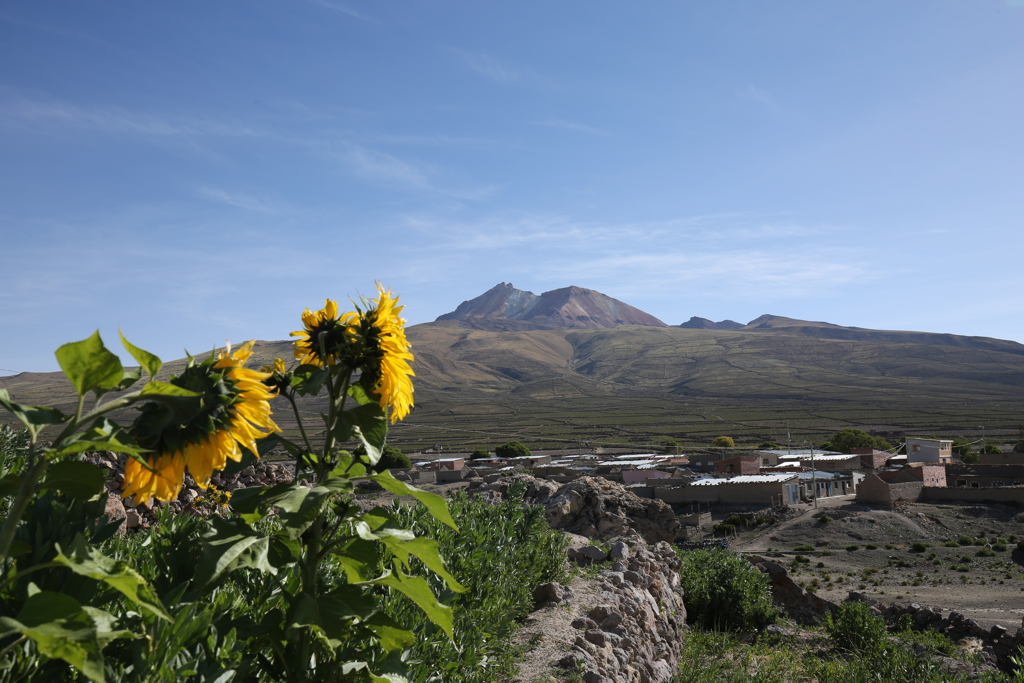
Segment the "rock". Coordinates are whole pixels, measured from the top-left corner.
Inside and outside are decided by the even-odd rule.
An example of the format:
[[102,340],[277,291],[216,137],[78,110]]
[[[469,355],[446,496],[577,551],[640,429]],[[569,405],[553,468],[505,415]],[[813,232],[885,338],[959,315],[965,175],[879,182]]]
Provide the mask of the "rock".
[[118,533],[125,533],[127,526],[124,521],[127,516],[127,511],[119,495],[108,493],[107,499],[104,509],[104,515],[110,523],[119,520],[122,522],[118,528]]
[[806,625],[820,625],[825,614],[836,609],[836,605],[802,589],[791,579],[783,566],[759,556],[752,555],[747,558],[756,568],[769,575],[773,600],[779,608],[799,623]]
[[609,553],[609,558],[616,561],[629,559],[629,547],[622,541],[616,541],[613,545]]
[[608,557],[608,553],[597,546],[590,545],[582,548],[578,551],[581,556],[595,562],[599,562],[603,561]]
[[128,528],[137,528],[142,526],[142,518],[135,508],[126,511],[125,526]]
[[548,602],[557,604],[565,602],[571,599],[573,595],[572,589],[555,582],[540,584],[533,592],[533,598],[538,603],[544,603]]

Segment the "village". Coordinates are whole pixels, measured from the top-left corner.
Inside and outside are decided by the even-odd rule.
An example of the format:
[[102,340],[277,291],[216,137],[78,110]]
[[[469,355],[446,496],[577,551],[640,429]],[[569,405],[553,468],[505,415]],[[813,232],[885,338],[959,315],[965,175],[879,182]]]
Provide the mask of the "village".
[[678,454],[611,449],[559,451],[538,451],[514,457],[471,457],[470,453],[455,453],[441,457],[429,451],[410,455],[413,467],[393,470],[394,476],[420,485],[478,481],[489,482],[518,473],[563,484],[582,477],[599,477],[621,484],[638,497],[663,501],[681,515],[685,541],[711,525],[711,510],[754,510],[773,507],[813,506],[830,499],[842,498],[850,502],[887,508],[915,502],[1005,503],[1024,506],[1024,453],[1006,452],[979,453],[979,463],[965,464],[954,454],[952,439],[907,438],[901,447],[890,451],[855,447],[850,454],[824,450],[709,448]]

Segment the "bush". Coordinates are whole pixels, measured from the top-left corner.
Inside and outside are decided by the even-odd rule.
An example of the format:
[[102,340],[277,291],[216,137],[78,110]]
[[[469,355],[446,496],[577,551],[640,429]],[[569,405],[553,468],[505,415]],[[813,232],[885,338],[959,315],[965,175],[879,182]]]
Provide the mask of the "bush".
[[844,602],[836,611],[826,615],[825,629],[837,649],[860,654],[880,651],[886,642],[887,631],[883,619],[872,613],[868,605],[862,602]]
[[924,552],[928,547],[926,543],[920,542],[915,542],[910,547],[911,552]]
[[720,523],[713,526],[713,530],[715,533],[719,533],[727,535],[734,533],[736,528],[733,524],[725,523]]
[[797,546],[792,549],[796,552],[810,552],[815,550],[815,546],[808,544],[802,544]]
[[826,525],[834,521],[832,517],[826,514],[822,514],[818,520],[821,524]]
[[959,535],[956,541],[959,545],[964,546],[972,545],[973,541],[971,537],[964,535]]
[[772,450],[782,448],[779,444],[769,441],[765,441],[757,445],[757,449]]
[[953,548],[961,547],[961,544],[956,541],[948,541],[943,544],[944,547]]
[[736,446],[733,437],[724,436],[714,437],[712,444],[713,447],[731,448]]
[[530,449],[520,442],[516,441],[510,441],[495,448],[495,455],[501,458],[527,457],[531,455]]
[[490,453],[485,449],[477,449],[472,452],[470,456],[470,460],[477,460],[486,458],[490,457]]
[[845,550],[850,551],[855,551],[859,549],[859,546],[856,544],[853,544],[846,546]]
[[759,571],[744,558],[724,549],[681,551],[681,579],[689,623],[707,629],[734,631],[748,631],[760,629],[776,620],[777,614],[772,603],[769,577]]
[[748,525],[748,519],[738,514],[732,514],[722,521],[726,524],[729,524],[735,527],[742,527]]

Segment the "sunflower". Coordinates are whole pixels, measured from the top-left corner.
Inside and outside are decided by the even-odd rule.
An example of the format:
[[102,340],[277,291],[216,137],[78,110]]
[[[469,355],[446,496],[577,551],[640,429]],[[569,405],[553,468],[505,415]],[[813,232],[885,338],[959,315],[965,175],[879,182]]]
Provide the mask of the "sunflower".
[[357,313],[347,313],[339,317],[337,302],[327,298],[324,308],[312,313],[307,307],[302,314],[303,330],[291,332],[289,336],[300,337],[294,343],[294,354],[301,364],[308,364],[320,367],[335,364],[351,342],[349,332],[351,324],[357,320]]
[[360,316],[360,328],[364,333],[370,346],[370,355],[377,365],[368,370],[375,374],[373,392],[379,395],[379,405],[384,409],[391,407],[390,421],[394,423],[408,415],[413,405],[413,386],[411,377],[416,376],[409,364],[415,358],[409,351],[410,345],[406,337],[404,328],[405,320],[398,316],[405,307],[397,305],[400,298],[377,282],[378,298],[370,301],[375,305]]
[[242,367],[252,353],[253,342],[249,341],[232,354],[230,347],[216,357],[197,364],[192,359],[180,377],[172,377],[170,383],[200,394],[190,415],[182,421],[172,408],[153,402],[145,404],[132,429],[141,444],[156,453],[146,464],[131,458],[126,465],[122,497],[135,496],[137,503],[146,503],[152,496],[167,503],[179,495],[186,466],[198,486],[206,489],[213,472],[224,469],[228,458],[238,462],[242,455],[239,445],[244,446],[259,457],[255,440],[280,430],[272,420],[268,401],[277,394],[262,383],[271,375]]

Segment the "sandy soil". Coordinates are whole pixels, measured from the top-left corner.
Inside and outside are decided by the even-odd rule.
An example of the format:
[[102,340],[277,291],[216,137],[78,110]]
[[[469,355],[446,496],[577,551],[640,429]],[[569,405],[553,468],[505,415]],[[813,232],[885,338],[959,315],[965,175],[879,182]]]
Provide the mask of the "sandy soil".
[[[963,535],[994,540],[1024,533],[1024,512],[1008,506],[995,505],[913,504],[898,512],[857,505],[850,496],[819,501],[819,509],[803,505],[794,516],[768,528],[746,532],[731,544],[736,551],[763,554],[786,564],[795,581],[815,588],[819,596],[838,603],[852,590],[859,590],[884,602],[916,602],[945,610],[955,610],[977,620],[984,628],[999,623],[1014,631],[1021,626],[1024,615],[1024,556],[1009,542],[1007,551],[992,550],[992,557],[977,556],[986,546],[943,547],[943,543]],[[921,542],[929,547],[923,552],[912,551],[911,544]],[[794,551],[800,545],[814,545],[815,551]],[[824,525],[818,519],[824,513],[834,520]],[[807,563],[793,562],[798,554],[810,559]]]

